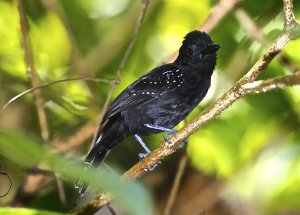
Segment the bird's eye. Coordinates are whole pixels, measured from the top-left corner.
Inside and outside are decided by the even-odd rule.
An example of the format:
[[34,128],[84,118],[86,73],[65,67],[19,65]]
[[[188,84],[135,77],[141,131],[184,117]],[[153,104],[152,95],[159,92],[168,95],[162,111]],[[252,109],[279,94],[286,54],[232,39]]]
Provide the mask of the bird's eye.
[[187,51],[186,52],[188,56],[192,56],[194,53],[194,51],[193,47],[187,47]]

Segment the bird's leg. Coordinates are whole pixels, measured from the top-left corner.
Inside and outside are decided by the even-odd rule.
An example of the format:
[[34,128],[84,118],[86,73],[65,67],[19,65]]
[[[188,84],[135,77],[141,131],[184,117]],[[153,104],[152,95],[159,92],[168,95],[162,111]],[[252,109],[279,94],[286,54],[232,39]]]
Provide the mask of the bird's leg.
[[[138,155],[141,160],[145,157],[151,153],[151,150],[147,147],[145,143],[142,139],[138,134],[135,134],[134,136],[135,138],[143,148],[145,151],[145,153],[139,153]],[[143,169],[146,171],[152,171],[162,162],[159,162],[155,164],[147,169]]]
[[[177,133],[177,131],[173,129],[167,128],[161,126],[150,124],[144,124],[146,127],[158,130],[161,131],[167,132],[171,133],[169,134],[164,135],[164,139],[167,143],[171,143],[168,140],[169,136],[173,135],[173,134]],[[188,141],[186,140],[184,140],[180,145],[179,147],[181,148],[185,146],[186,145]]]
[[145,157],[152,152],[151,151],[148,147],[147,147],[145,143],[142,139],[138,134],[135,134],[134,136],[135,138],[143,148],[145,151],[145,153],[139,153],[139,158],[141,158],[141,159]]

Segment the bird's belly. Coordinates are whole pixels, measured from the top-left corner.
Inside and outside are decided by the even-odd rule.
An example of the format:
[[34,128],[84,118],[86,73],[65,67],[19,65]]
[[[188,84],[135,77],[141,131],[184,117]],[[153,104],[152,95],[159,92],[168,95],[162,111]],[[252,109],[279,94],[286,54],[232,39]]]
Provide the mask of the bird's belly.
[[191,111],[194,108],[184,102],[172,99],[167,99],[165,100],[160,100],[160,103],[152,102],[154,103],[148,103],[133,109],[124,111],[122,115],[123,115],[125,121],[130,131],[130,133],[134,134],[145,135],[149,135],[161,132],[161,131],[149,128],[144,125],[147,124],[151,124],[156,125],[167,128],[172,128],[182,121]]

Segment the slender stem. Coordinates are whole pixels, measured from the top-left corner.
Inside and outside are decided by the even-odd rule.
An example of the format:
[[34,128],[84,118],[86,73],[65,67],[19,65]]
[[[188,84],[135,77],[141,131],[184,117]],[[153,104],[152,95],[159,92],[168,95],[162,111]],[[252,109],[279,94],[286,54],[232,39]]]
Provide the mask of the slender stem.
[[247,73],[239,82],[240,83],[247,83],[252,82],[257,79],[257,78],[264,70],[274,58],[282,49],[287,43],[291,41],[291,38],[289,34],[285,32],[279,36],[272,44],[267,50],[265,54],[257,61]]
[[215,6],[214,7],[212,11],[209,15],[201,25],[198,29],[202,31],[209,32],[215,28],[219,23],[228,13],[234,9],[236,5],[241,1],[239,0],[220,0],[218,4]]
[[293,26],[295,22],[295,17],[293,13],[293,0],[283,0],[284,14],[284,27],[287,29],[291,27],[293,27]]
[[116,86],[119,82],[120,77],[122,72],[123,71],[129,56],[131,52],[142,23],[146,13],[148,5],[149,5],[149,0],[143,0],[142,3],[142,7],[140,11],[136,25],[130,41],[127,48],[125,53],[117,70],[116,75],[114,79],[115,83],[112,84],[111,88],[108,93],[99,118],[97,128],[95,134],[94,132],[93,143],[94,143],[97,137],[98,131],[100,129],[103,119],[104,116],[106,112],[112,96],[112,94]]
[[[94,143],[97,136],[98,130],[100,129],[103,118],[106,111],[112,95],[114,89],[115,89],[117,82],[120,78],[122,72],[125,66],[129,56],[131,52],[137,36],[146,13],[148,5],[150,0],[143,0],[142,2],[142,6],[135,28],[128,46],[117,71],[115,77],[116,83],[113,83],[110,90],[108,94],[104,105],[103,106],[102,111],[100,115],[99,121],[93,140]],[[76,215],[80,215],[82,214],[86,215],[90,214],[94,214],[97,209],[106,204],[112,199],[112,196],[108,193],[103,196],[101,196],[100,199],[98,198],[92,200],[86,205],[75,212]]]
[[[27,70],[28,78],[30,79],[32,87],[34,88],[38,86],[39,84],[38,78],[36,72],[34,64],[34,61],[32,52],[28,35],[28,25],[24,11],[23,7],[22,0],[17,0],[18,10],[20,18],[20,22],[21,32],[22,37],[21,37],[25,55],[24,54],[26,64],[27,66]],[[46,115],[43,106],[43,100],[40,89],[33,91],[33,95],[35,104],[37,110],[38,118],[41,130],[41,135],[44,140],[47,141],[49,137],[48,125]]]
[[171,214],[171,210],[174,204],[178,191],[181,180],[185,169],[187,164],[188,158],[187,154],[184,154],[181,159],[179,165],[175,178],[175,179],[172,186],[171,191],[169,196],[165,207],[163,213],[163,215],[169,215]]
[[281,89],[289,86],[300,85],[300,71],[298,71],[291,75],[281,77],[277,77],[272,79],[266,80],[257,81],[243,85],[242,87],[246,94],[255,94],[262,93],[277,89]]
[[59,83],[67,82],[72,81],[90,81],[106,83],[111,84],[115,82],[115,80],[100,79],[96,78],[81,77],[79,78],[71,78],[58,80],[47,83],[42,84],[38,86],[30,88],[31,89],[26,90],[10,99],[2,108],[0,111],[0,113],[4,111],[9,105],[21,97],[32,92],[40,89],[46,87]]

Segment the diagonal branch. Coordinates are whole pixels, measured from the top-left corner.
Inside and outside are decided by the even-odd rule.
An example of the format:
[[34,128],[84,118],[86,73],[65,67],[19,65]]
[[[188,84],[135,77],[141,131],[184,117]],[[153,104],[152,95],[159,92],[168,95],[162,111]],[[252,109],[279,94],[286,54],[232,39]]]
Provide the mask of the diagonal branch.
[[240,84],[252,82],[257,79],[257,78],[269,64],[274,58],[282,49],[286,44],[292,40],[288,32],[285,32],[279,36],[268,49],[264,55],[259,59],[247,73],[239,82]]
[[142,0],[142,7],[140,11],[136,25],[130,41],[125,53],[117,70],[116,75],[114,79],[115,83],[112,84],[111,88],[108,93],[99,118],[97,128],[95,134],[94,132],[93,143],[94,143],[101,125],[104,115],[107,110],[113,92],[116,86],[119,81],[122,71],[123,71],[129,56],[131,52],[137,36],[146,13],[149,2],[149,0]]
[[212,11],[206,19],[201,25],[199,28],[199,30],[207,32],[209,32],[215,28],[219,23],[230,11],[234,9],[236,5],[241,1],[239,0],[220,0],[220,2],[214,7]]
[[[38,78],[36,72],[34,65],[33,53],[32,52],[28,35],[28,24],[26,18],[26,17],[23,6],[22,0],[18,0],[17,2],[19,15],[20,17],[21,37],[25,55],[24,53],[25,62],[27,66],[27,70],[28,78],[30,79],[32,87],[34,88],[38,86],[39,84]],[[37,111],[38,117],[39,122],[41,130],[41,135],[43,139],[43,140],[47,141],[49,137],[49,133],[46,115],[43,106],[43,100],[40,89],[36,89],[38,90],[33,91],[34,100]]]
[[[287,43],[296,38],[295,35],[290,34],[291,30],[285,26],[283,33],[279,36],[266,52],[240,80],[226,93],[213,104],[204,110],[201,115],[186,125],[175,134],[171,136],[168,141],[170,143],[164,142],[141,162],[137,163],[121,177],[125,180],[134,180],[140,177],[145,174],[144,170],[150,167],[167,156],[175,152],[179,147],[180,143],[208,122],[213,119],[219,115],[231,105],[236,101],[246,95],[249,94],[249,90],[246,90],[242,87],[246,84],[254,82],[257,78],[269,64],[274,58],[283,48]],[[292,8],[292,1],[288,1],[284,0],[289,5],[284,7],[284,11],[288,8]],[[276,89],[276,86],[268,89]],[[281,85],[275,85],[278,87]],[[290,80],[289,78],[285,78]]]

